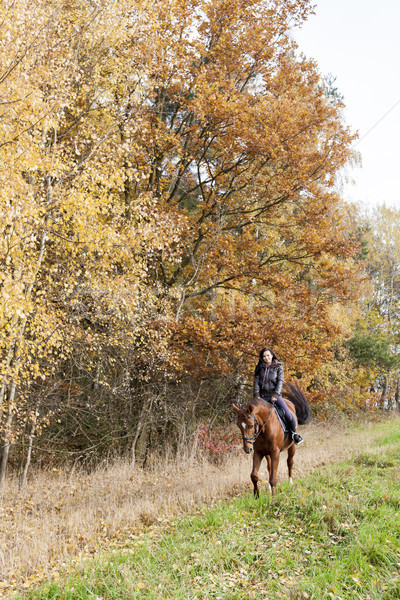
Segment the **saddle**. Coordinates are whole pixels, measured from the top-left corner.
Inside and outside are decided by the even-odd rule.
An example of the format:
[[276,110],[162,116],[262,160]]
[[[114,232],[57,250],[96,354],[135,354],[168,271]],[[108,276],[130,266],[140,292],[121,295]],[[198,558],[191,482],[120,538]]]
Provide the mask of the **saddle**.
[[273,403],[272,405],[276,412],[278,418],[282,427],[284,434],[285,434],[289,433],[290,429],[287,424],[284,410],[280,407]]

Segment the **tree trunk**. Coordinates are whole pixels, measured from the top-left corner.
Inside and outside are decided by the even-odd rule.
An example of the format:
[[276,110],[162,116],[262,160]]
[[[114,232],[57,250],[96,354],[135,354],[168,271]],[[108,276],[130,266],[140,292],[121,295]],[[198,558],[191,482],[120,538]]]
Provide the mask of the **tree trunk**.
[[13,417],[13,406],[15,395],[16,385],[14,381],[12,381],[8,408],[8,412],[5,429],[6,438],[3,446],[0,464],[0,495],[2,494],[6,473],[9,454],[10,449],[11,445],[11,428]]
[[[0,388],[0,410],[1,410],[4,400],[7,387],[7,377],[8,371],[15,356],[16,344],[16,337],[14,337],[11,342],[9,346],[6,363],[4,367],[3,377],[3,381]],[[11,329],[12,333],[16,326],[16,322],[14,322]]]
[[24,490],[26,483],[28,470],[30,465],[32,452],[33,442],[33,438],[35,430],[35,427],[33,426],[30,433],[29,437],[27,455],[25,464],[22,475],[21,476],[19,484],[19,490],[22,491]]
[[143,466],[146,461],[148,446],[150,431],[149,423],[146,420],[143,424],[139,435],[137,441],[135,449],[135,460],[139,462],[139,466]]
[[[0,465],[0,497],[1,497],[3,490],[4,483],[6,474],[8,459],[10,447],[10,441],[6,440],[3,446],[2,451]],[[7,422],[11,427],[12,417],[7,419]]]
[[131,465],[133,469],[138,458],[140,462],[145,459],[147,443],[149,434],[148,427],[149,420],[148,416],[151,411],[153,403],[153,398],[151,398],[148,405],[144,401],[139,417],[135,433],[133,437],[131,448]]
[[381,407],[381,408],[385,408],[385,400],[387,395],[388,385],[388,377],[386,374],[384,377],[382,392],[380,401]]
[[32,453],[34,434],[35,434],[37,421],[39,414],[38,405],[35,411],[35,419],[32,425],[28,440],[28,446],[26,459],[24,468],[20,479],[19,486],[19,491],[23,491],[25,487],[27,478],[27,474],[30,466]]
[[396,388],[395,393],[395,407],[399,412],[400,410],[400,376],[397,380]]
[[245,384],[246,378],[245,380],[242,376],[238,376],[235,383],[235,395],[234,400],[233,400],[236,405],[240,406],[243,404],[244,398],[245,388]]

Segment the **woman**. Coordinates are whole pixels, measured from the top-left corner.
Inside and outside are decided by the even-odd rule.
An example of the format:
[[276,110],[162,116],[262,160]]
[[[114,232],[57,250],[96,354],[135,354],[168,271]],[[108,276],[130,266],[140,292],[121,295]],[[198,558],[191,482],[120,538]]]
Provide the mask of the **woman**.
[[255,398],[261,398],[276,404],[284,410],[287,424],[291,431],[293,442],[297,445],[303,442],[302,437],[296,432],[297,424],[296,419],[289,409],[281,394],[284,382],[284,369],[282,364],[270,348],[263,348],[260,353],[259,361],[255,369],[253,394]]

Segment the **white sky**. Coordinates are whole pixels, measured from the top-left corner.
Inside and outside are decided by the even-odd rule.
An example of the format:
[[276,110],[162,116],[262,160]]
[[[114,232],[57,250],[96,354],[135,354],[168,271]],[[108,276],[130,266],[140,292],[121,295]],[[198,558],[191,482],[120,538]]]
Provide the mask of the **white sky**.
[[[318,63],[321,74],[332,73],[336,78],[335,85],[344,96],[346,121],[353,129],[359,131],[360,141],[354,146],[362,154],[362,167],[346,171],[355,184],[345,184],[343,197],[360,203],[367,209],[384,203],[400,208],[400,0],[316,0],[315,13],[294,36],[305,56],[313,57]],[[398,102],[386,117],[383,116]]]

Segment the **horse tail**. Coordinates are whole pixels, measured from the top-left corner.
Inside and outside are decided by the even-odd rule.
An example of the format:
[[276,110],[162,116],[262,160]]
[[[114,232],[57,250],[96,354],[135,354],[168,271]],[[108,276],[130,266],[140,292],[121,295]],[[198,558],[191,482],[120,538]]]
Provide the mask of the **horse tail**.
[[310,417],[311,413],[310,407],[308,402],[305,397],[298,385],[299,384],[286,383],[284,393],[285,391],[285,397],[293,403],[295,407],[297,419],[299,424],[303,424],[307,423]]

